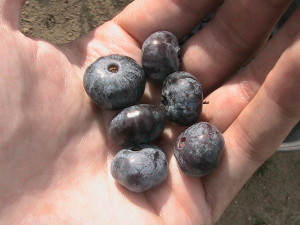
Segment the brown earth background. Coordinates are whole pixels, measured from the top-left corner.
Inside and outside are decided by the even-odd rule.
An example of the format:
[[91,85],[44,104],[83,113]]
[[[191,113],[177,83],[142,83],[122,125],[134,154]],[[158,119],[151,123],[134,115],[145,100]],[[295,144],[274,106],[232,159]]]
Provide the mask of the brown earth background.
[[[220,220],[217,225],[300,225],[300,151],[298,152],[277,152],[260,168],[243,188],[233,201]],[[58,44],[69,42],[81,36],[110,19],[118,13],[128,4],[133,1],[127,0],[28,0],[23,9],[21,20],[21,24],[22,30],[26,35],[43,38]]]

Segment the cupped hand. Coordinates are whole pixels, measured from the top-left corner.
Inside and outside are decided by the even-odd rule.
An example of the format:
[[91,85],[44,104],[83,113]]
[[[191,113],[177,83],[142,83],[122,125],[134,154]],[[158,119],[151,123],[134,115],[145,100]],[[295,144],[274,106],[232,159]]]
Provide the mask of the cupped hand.
[[99,109],[92,104],[83,89],[82,79],[85,68],[100,56],[116,53],[132,57],[140,63],[142,42],[149,35],[158,30],[169,30],[181,38],[189,32],[207,14],[218,7],[221,1],[215,0],[193,1],[179,0],[136,0],[117,16],[84,37],[65,45],[54,45],[39,39],[26,37],[19,31],[19,18],[22,5],[26,0],[0,0],[0,47],[0,81],[0,224],[57,224],[100,224],[164,224],[214,224],[233,198],[258,167],[274,153],[284,138],[300,118],[299,65],[299,24],[300,12],[296,11],[293,16],[276,36],[267,42],[272,29],[291,1],[281,0],[266,1],[246,0],[225,0],[219,8],[215,18],[202,30],[185,43],[182,49],[182,68],[198,77],[204,88],[207,102],[201,118],[214,124],[224,133],[226,145],[219,167],[212,173],[200,179],[187,177],[180,170],[172,153],[173,144],[182,128],[171,125],[158,143],[169,157],[169,174],[166,182],[154,189],[143,193],[133,193],[116,184],[110,173],[110,162],[119,147],[113,144],[107,135],[107,127],[114,112]]

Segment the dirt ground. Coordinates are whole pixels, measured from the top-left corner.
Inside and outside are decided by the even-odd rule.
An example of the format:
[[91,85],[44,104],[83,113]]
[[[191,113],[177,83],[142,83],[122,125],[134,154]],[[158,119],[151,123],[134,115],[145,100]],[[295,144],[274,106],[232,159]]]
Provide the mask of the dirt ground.
[[[218,223],[218,225],[300,225],[300,180],[299,176],[300,172],[300,152],[279,153],[279,151],[261,167],[252,178],[239,193]],[[21,20],[22,31],[27,35],[44,38],[56,43],[66,43],[79,37],[111,18],[116,14],[130,2],[130,0],[29,0],[24,7]]]

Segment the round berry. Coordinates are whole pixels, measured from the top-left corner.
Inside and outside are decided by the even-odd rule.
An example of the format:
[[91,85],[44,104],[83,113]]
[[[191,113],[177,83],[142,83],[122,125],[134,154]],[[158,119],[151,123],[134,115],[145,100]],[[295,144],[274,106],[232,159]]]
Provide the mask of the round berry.
[[178,137],[174,150],[174,154],[180,167],[187,175],[196,177],[200,177],[205,175],[212,171],[219,163],[224,147],[224,139],[222,134],[216,127],[209,123],[205,122],[200,122],[188,128]]
[[135,105],[124,109],[112,119],[109,129],[109,133],[113,141],[118,144],[126,146],[131,145],[135,145],[143,143],[148,143],[156,139],[163,131],[165,127],[165,112],[161,109],[149,104],[141,104],[139,105]]
[[144,42],[142,46],[142,65],[145,72],[147,76],[151,79],[156,81],[161,82],[170,74],[176,71],[178,71],[179,67],[179,57],[178,59],[179,51],[179,46],[178,41],[175,35],[170,32],[166,31],[158,31],[149,36]]
[[[144,145],[142,146],[137,146],[141,150],[135,151],[128,149],[124,149],[118,152],[114,158],[111,164],[111,173],[115,180],[120,184],[129,190],[136,192],[142,192],[148,190],[157,186],[163,182],[167,178],[168,166],[165,154],[156,146],[152,145]],[[130,147],[135,149],[136,147]]]
[[198,119],[200,115],[202,110],[203,98],[203,94],[202,87],[200,83],[194,76],[189,73],[185,72],[174,72],[173,74],[169,75],[166,79],[163,84],[162,93],[162,98],[161,100],[166,110],[166,115],[168,119],[180,125],[187,126],[194,124]]
[[86,69],[83,80],[85,90],[91,98],[100,108],[107,109],[121,109],[138,103],[144,92],[146,80],[144,72],[141,66],[138,65],[135,60],[129,57],[115,54],[101,57],[93,63]]

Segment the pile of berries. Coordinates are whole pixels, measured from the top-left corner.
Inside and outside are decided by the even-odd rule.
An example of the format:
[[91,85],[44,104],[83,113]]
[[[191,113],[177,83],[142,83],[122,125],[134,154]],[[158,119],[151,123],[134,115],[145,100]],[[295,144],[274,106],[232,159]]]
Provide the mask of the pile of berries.
[[[214,126],[206,122],[197,122],[202,111],[203,93],[201,84],[192,74],[179,70],[179,46],[177,38],[171,33],[167,31],[158,31],[147,38],[142,47],[142,66],[138,65],[136,61],[129,57],[115,54],[101,57],[88,67],[84,75],[84,88],[95,104],[103,109],[112,110],[122,110],[111,120],[108,134],[113,141],[123,147],[115,156],[111,164],[111,173],[116,181],[128,189],[135,192],[143,192],[161,184],[167,178],[168,166],[166,157],[163,151],[151,143],[161,135],[165,128],[166,121],[168,120],[181,126],[189,126],[178,138],[174,146],[174,154],[181,169],[189,176],[200,177],[210,172],[218,165],[224,145],[224,140],[221,132]],[[147,77],[162,84],[161,106],[157,107],[149,104],[138,104],[144,93]]]

